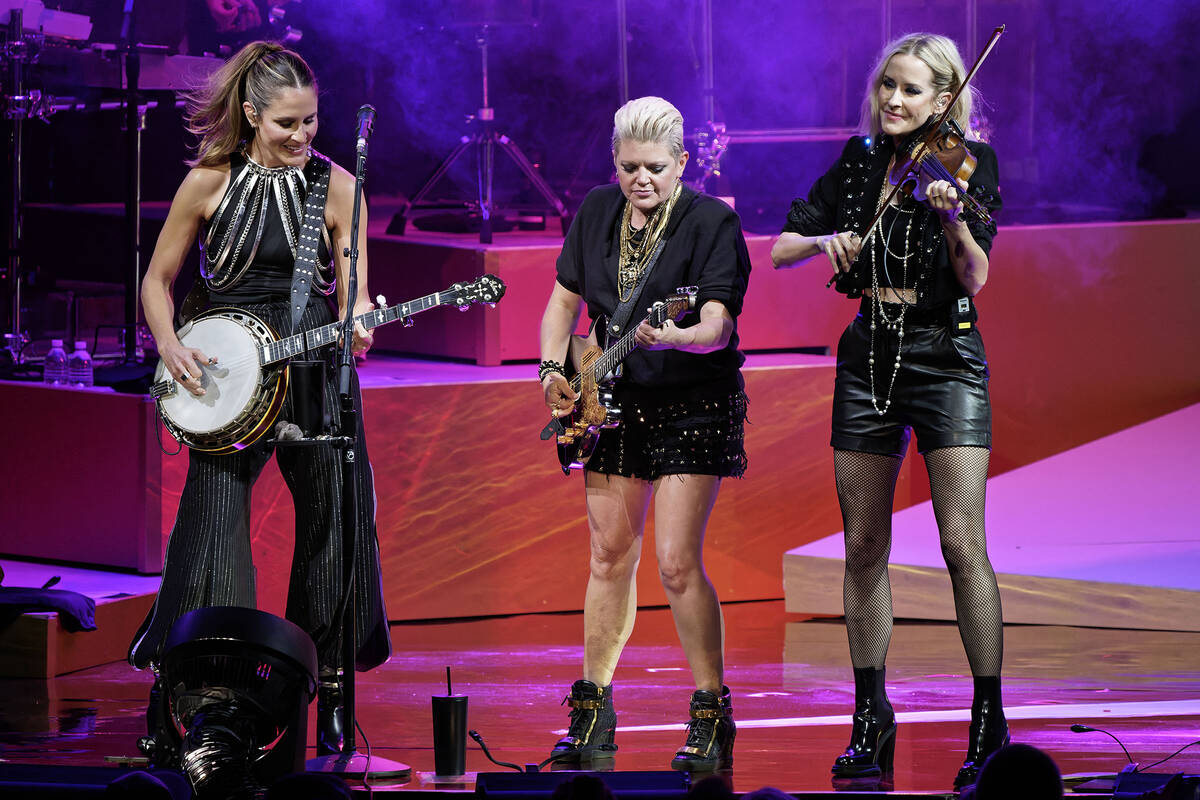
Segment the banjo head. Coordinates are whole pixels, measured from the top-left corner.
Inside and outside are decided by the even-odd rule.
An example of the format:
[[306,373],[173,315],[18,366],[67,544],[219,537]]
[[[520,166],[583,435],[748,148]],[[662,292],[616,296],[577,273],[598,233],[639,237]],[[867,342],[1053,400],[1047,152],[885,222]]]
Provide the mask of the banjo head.
[[[175,394],[161,400],[163,411],[182,432],[203,435],[223,429],[237,419],[259,391],[263,371],[260,365],[259,349],[261,343],[258,337],[250,334],[247,326],[227,315],[203,317],[194,321],[179,339],[184,346],[199,349],[219,360],[215,365],[203,365],[201,382],[206,394],[197,398],[180,385]],[[155,381],[170,379],[160,361]]]

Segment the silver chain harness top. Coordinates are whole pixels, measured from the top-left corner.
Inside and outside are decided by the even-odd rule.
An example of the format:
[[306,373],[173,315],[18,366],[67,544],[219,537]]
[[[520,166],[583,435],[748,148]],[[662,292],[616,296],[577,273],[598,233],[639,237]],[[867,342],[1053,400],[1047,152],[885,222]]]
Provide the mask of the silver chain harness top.
[[[212,291],[224,291],[238,284],[254,261],[262,238],[267,215],[273,211],[279,215],[292,256],[297,254],[298,240],[297,229],[300,225],[303,211],[302,195],[307,187],[307,180],[302,168],[288,166],[267,168],[257,163],[243,151],[246,164],[231,179],[228,187],[201,240],[201,273]],[[312,283],[313,290],[323,295],[329,295],[334,289],[332,258],[328,264],[318,264]],[[332,248],[327,229],[322,234],[330,253]],[[310,148],[309,158],[328,159]],[[231,217],[226,220],[227,210]]]

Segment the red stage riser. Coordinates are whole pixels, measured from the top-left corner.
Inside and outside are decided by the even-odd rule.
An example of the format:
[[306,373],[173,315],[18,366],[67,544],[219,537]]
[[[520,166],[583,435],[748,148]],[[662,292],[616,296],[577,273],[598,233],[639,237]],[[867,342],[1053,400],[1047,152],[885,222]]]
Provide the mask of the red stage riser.
[[[992,474],[1001,473],[1200,400],[1200,374],[1194,359],[1199,338],[1192,323],[1197,279],[1191,264],[1200,246],[1200,222],[1169,222],[1006,228],[997,240],[989,282],[980,298],[981,324],[993,370],[994,444]],[[376,476],[388,598],[393,619],[580,607],[587,557],[579,476],[561,478],[548,445],[535,438],[544,421],[535,381],[530,380],[366,389],[365,410]],[[6,510],[3,553],[155,570],[161,542],[173,522],[187,457],[161,457],[153,438],[153,407],[143,398],[6,383],[0,387],[0,413],[9,421],[0,486],[0,506]],[[747,370],[751,423],[746,432],[752,467],[745,481],[727,481],[710,525],[708,566],[724,599],[779,596],[781,552],[840,529],[827,440],[832,367]],[[402,338],[458,330],[489,352],[505,352],[507,338],[494,339],[495,328],[533,340],[554,263],[535,253],[430,246],[438,264],[409,263],[397,273],[372,239],[372,287],[393,279],[409,291],[388,298],[398,302],[492,270],[509,281],[509,293],[497,309],[422,314],[415,328],[385,327]],[[815,263],[796,271],[774,272],[764,266],[762,241],[755,240],[756,268],[740,325],[747,348],[779,335],[796,344],[832,344],[853,312],[853,304],[821,286],[824,267]],[[292,546],[292,504],[277,470],[270,465],[256,488],[252,529],[265,609],[280,611]],[[922,464],[910,458],[897,493],[897,509],[929,498]],[[639,600],[662,602],[648,541]]]

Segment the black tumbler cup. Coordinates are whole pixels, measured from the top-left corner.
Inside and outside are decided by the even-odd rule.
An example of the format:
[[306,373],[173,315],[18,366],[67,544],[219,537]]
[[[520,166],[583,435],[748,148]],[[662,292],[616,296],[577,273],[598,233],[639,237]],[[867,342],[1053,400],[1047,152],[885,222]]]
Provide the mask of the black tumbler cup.
[[456,776],[465,774],[465,756],[467,732],[467,695],[436,696],[432,697],[433,735],[435,767],[435,775],[440,776]]
[[325,361],[293,361],[289,363],[290,390],[295,424],[300,427],[305,437],[315,437],[324,433],[326,411],[325,398]]

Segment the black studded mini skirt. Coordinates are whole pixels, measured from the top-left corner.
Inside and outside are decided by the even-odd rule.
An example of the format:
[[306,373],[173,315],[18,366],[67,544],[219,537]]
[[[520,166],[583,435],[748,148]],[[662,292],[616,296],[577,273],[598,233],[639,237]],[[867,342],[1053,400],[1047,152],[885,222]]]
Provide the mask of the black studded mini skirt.
[[648,388],[618,383],[613,396],[621,411],[621,422],[616,428],[603,430],[586,469],[604,474],[617,475],[653,481],[664,475],[694,474],[741,478],[747,469],[744,436],[748,399],[738,379],[725,384],[678,388]]

